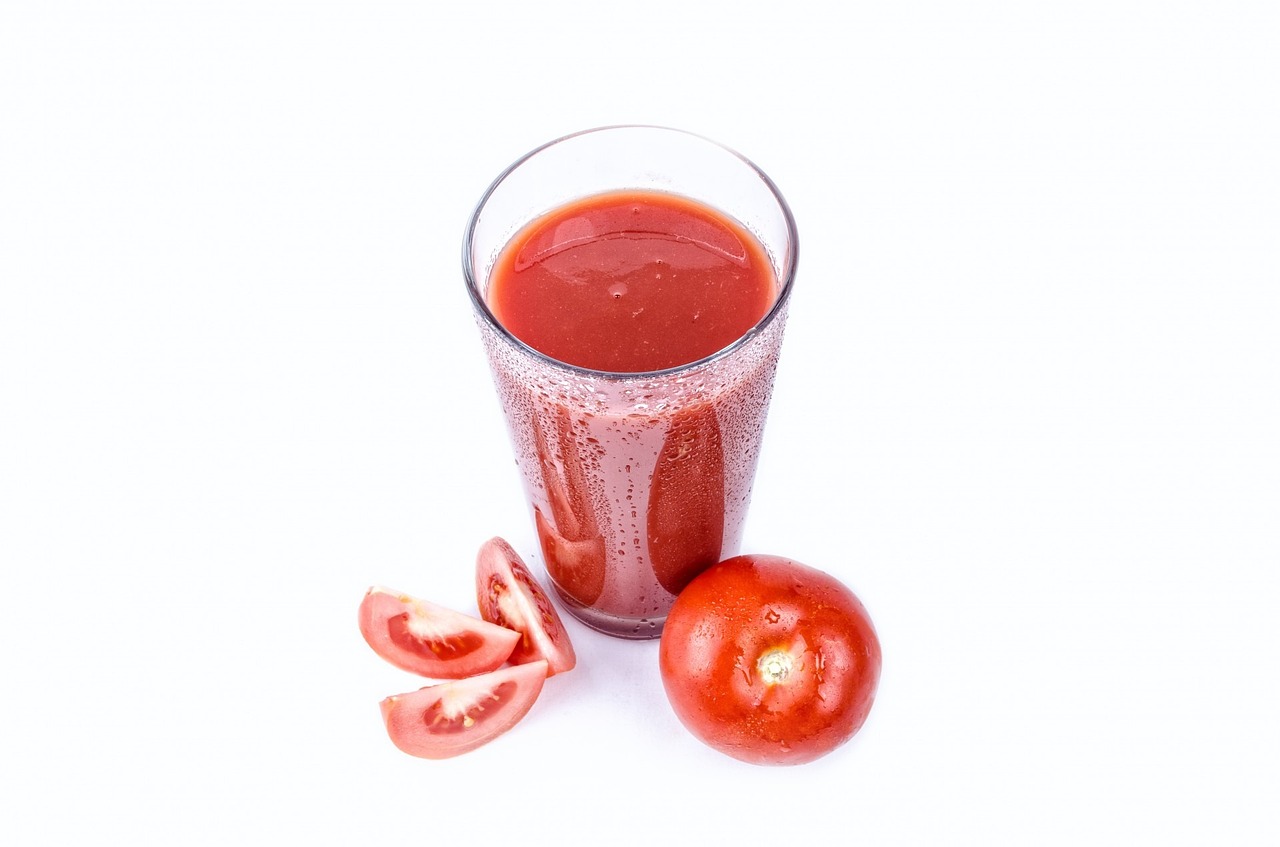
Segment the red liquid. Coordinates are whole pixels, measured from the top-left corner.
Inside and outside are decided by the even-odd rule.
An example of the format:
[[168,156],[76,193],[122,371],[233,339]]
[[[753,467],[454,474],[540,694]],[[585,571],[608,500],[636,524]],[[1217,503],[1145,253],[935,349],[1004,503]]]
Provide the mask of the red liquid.
[[[705,372],[606,381],[588,378],[568,391],[558,380],[544,385],[520,363],[507,367],[490,342],[491,360],[529,493],[546,568],[559,593],[585,622],[616,634],[653,637],[675,595],[700,571],[738,550],[780,340],[781,320],[755,351],[717,361]],[[644,373],[690,364],[728,347],[757,325],[776,301],[778,286],[772,264],[758,241],[726,216],[684,197],[650,192],[625,192],[586,198],[554,211],[523,229],[499,255],[491,272],[486,301],[501,324],[525,344],[554,359],[597,371]]]
[[695,362],[732,344],[764,316],[775,300],[777,288],[772,266],[759,243],[734,222],[691,200],[669,194],[630,192],[591,197],[563,207],[527,227],[504,249],[492,271],[487,299],[497,319],[510,332],[531,347],[559,361],[595,370],[633,373],[665,369]]

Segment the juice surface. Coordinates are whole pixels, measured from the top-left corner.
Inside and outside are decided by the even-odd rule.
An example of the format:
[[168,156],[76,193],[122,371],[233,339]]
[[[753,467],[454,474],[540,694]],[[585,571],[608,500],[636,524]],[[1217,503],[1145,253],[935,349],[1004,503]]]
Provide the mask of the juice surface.
[[507,245],[491,269],[487,301],[497,320],[518,339],[551,358],[584,368],[619,373],[635,373],[667,369],[700,360],[732,344],[765,316],[778,294],[773,266],[759,242],[729,217],[688,198],[658,192],[630,191],[597,195],[572,202],[532,222]]

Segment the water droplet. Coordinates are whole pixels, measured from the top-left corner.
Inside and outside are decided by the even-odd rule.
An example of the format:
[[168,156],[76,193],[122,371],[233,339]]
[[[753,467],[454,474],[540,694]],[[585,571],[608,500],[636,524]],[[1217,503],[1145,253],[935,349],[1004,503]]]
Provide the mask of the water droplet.
[[610,295],[615,299],[619,299],[627,293],[628,289],[626,284],[622,282],[617,282],[610,286],[607,290]]

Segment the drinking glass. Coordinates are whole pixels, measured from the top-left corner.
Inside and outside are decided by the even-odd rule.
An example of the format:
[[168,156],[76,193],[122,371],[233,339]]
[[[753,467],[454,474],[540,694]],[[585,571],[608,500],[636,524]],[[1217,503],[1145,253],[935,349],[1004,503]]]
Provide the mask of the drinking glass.
[[[615,126],[568,135],[532,151],[507,168],[485,192],[466,227],[463,255],[464,275],[528,500],[547,576],[568,611],[592,628],[623,638],[657,638],[674,597],[699,572],[739,551],[797,264],[797,229],[787,204],[768,176],[740,154],[698,135],[659,126]],[[487,298],[491,271],[506,244],[532,221],[568,203],[598,194],[630,190],[666,192],[695,200],[736,221],[763,246],[776,276],[776,298],[764,317],[728,346],[699,360],[658,371],[635,373],[598,371],[558,361],[520,341],[498,321]]]

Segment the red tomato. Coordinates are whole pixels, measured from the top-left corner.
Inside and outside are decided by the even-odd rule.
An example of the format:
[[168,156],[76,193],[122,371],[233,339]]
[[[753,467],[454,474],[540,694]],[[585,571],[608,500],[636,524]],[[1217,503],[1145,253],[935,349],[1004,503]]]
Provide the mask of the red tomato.
[[512,664],[518,664],[545,659],[548,663],[548,676],[572,669],[576,662],[576,655],[560,617],[547,596],[513,548],[503,538],[495,537],[482,545],[477,558],[476,578],[477,600],[482,617],[487,621],[520,633],[522,637],[509,657]]
[[472,750],[492,740],[508,730],[528,712],[542,689],[547,673],[545,661],[508,667],[460,680],[426,687],[414,692],[389,697],[381,702],[381,710],[389,737],[398,748],[411,755],[432,759],[449,758]]
[[863,724],[872,705],[881,668],[881,652],[876,633],[861,603],[849,589],[828,574],[777,556],[747,555],[723,561],[694,578],[673,604],[665,624],[659,651],[661,672],[667,695],[679,719],[700,740],[728,755],[755,764],[798,764],[814,760],[846,742]]
[[494,670],[508,659],[521,637],[516,632],[389,589],[374,587],[368,590],[359,608],[359,627],[366,640],[378,655],[401,669],[424,676],[443,679],[457,679]]

